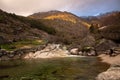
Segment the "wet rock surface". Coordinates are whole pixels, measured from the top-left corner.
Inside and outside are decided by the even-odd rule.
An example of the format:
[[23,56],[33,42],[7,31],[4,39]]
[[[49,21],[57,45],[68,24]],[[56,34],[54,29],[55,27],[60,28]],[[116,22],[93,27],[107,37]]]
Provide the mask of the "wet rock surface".
[[70,50],[70,53],[74,55],[78,55],[79,51],[79,49],[78,48],[74,48]]
[[96,79],[97,80],[120,80],[120,64],[115,64],[117,65],[112,65],[107,71],[100,74],[98,76]]
[[103,63],[104,62],[109,63],[111,65],[109,69],[106,71],[101,73],[97,76],[96,80],[120,80],[120,59],[119,61],[120,57],[120,53],[119,50],[120,48],[117,48],[114,50],[118,52],[116,56],[112,56],[103,54],[98,57],[101,57]]

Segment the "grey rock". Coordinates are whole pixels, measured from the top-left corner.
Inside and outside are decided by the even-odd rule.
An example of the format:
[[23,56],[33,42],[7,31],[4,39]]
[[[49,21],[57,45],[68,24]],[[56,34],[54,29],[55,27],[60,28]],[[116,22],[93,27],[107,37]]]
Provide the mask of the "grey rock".
[[70,50],[70,53],[73,55],[78,55],[79,53],[79,49],[78,48],[74,48]]
[[112,65],[107,71],[102,73],[97,76],[96,80],[120,80],[120,65]]

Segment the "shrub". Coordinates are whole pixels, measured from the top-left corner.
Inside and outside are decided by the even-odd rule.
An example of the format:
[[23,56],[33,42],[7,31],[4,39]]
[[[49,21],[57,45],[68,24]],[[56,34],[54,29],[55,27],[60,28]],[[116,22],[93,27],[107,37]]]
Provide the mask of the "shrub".
[[0,23],[4,23],[5,22],[5,18],[4,15],[0,15]]
[[40,22],[41,21],[33,20],[29,20],[29,22],[31,26],[31,27],[36,28],[37,28],[46,32],[49,34],[53,34],[53,36],[56,32],[55,29],[51,27],[47,27]]
[[11,17],[20,21],[27,24],[30,24],[31,27],[36,28],[37,28],[46,32],[49,34],[50,34],[54,35],[56,32],[54,28],[50,27],[48,27],[42,24],[40,21],[28,18],[22,17],[23,16],[18,16],[13,13],[14,14],[9,13],[11,14],[8,14],[8,16],[12,16]]

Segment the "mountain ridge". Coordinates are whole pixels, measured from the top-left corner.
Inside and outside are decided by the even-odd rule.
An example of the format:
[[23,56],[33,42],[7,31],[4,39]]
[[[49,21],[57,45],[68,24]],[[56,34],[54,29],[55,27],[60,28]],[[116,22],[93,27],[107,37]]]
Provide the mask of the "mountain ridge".
[[[97,18],[100,16],[96,17],[88,17],[90,18],[79,17],[71,13],[67,12],[56,11],[42,12],[36,13],[27,17],[18,16],[14,14],[3,12],[5,11],[0,10],[0,42],[4,44],[6,42],[14,43],[13,42],[24,40],[27,39],[33,40],[36,39],[43,39],[47,41],[47,42],[56,43],[60,43],[72,46],[86,47],[88,46],[93,47],[95,46],[97,41],[105,38],[106,39],[115,40],[113,41],[118,41],[120,40],[119,33],[119,23],[117,22],[115,22],[117,17],[117,20],[119,20],[119,12],[115,16],[111,15],[107,17],[103,17],[99,19]],[[111,21],[117,25],[117,27],[113,27],[115,26],[114,24],[112,25]],[[105,25],[108,24],[109,24],[110,22],[112,27],[109,27],[109,25]],[[96,27],[95,29],[93,28],[91,28],[91,26]],[[105,21],[105,24],[102,22],[102,20]],[[99,27],[95,24],[99,24],[100,27]],[[102,27],[107,26],[106,28],[102,28]],[[107,21],[107,19],[110,19],[110,21]],[[95,39],[97,38],[95,36],[99,37],[99,38]],[[105,35],[108,34],[109,34],[109,36]],[[110,31],[113,30],[112,32]],[[94,37],[93,34],[95,35]],[[115,35],[116,37],[113,36]],[[93,31],[91,31],[92,29]],[[92,33],[90,32],[94,32]],[[112,19],[114,20],[111,20]],[[94,24],[96,25],[93,25]]]

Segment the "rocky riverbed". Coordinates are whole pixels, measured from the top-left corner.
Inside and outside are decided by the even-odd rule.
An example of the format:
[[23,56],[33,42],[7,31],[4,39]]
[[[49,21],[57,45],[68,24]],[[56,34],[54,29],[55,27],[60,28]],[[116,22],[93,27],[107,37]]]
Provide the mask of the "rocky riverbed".
[[32,59],[43,58],[47,58],[60,57],[65,57],[69,56],[70,53],[69,52],[66,48],[65,46],[61,46],[60,44],[48,44],[44,49],[40,50],[37,51],[33,53],[34,52],[31,52],[23,56],[25,57],[22,58],[27,59]]
[[31,52],[33,53],[37,51],[41,50],[45,48],[45,45],[39,45],[41,46],[37,46],[32,48],[24,48],[18,49],[14,51],[8,51],[4,49],[0,49],[0,61],[3,61],[17,59],[21,59],[27,54]]
[[96,55],[94,50],[88,51],[86,52],[85,50],[84,52],[80,51],[78,48],[73,48],[69,50],[68,50],[66,46],[59,44],[48,44],[46,45],[42,45],[31,48],[24,48],[13,51],[7,51],[3,49],[0,50],[0,60],[3,60],[1,61],[5,60],[20,59],[34,59],[43,58],[47,58],[62,57],[74,57],[74,56],[78,57],[83,56],[94,56]]
[[106,71],[101,73],[97,76],[96,80],[120,80],[120,55],[114,56],[116,57],[111,57],[107,55],[103,54],[99,56],[102,60],[102,61],[110,64],[111,65],[109,69]]
[[[62,57],[67,57],[71,56],[69,51],[68,51],[66,47],[59,44],[49,44],[45,45],[42,45],[31,48],[24,48],[13,51],[9,51],[2,49],[0,51],[0,60],[4,61],[8,60],[19,59],[34,59],[43,58],[47,58]],[[76,53],[78,52],[76,51],[75,51]]]
[[[47,58],[67,57],[81,57],[82,53],[83,54],[81,51],[80,52],[78,48],[74,48],[70,50],[67,49],[66,46],[65,46],[58,44],[48,44],[46,45],[41,45],[36,47],[30,48],[26,48],[20,49],[13,51],[8,51],[1,49],[0,52],[0,60],[3,61],[9,60],[20,59],[32,59]],[[120,80],[120,55],[119,55],[115,57],[111,57],[108,55],[103,54],[99,56],[102,60],[103,62],[107,62],[105,63],[111,64],[111,67],[105,72],[100,73],[97,77],[96,80]],[[84,53],[86,54],[90,54],[94,55],[96,53],[93,51],[90,53]]]

